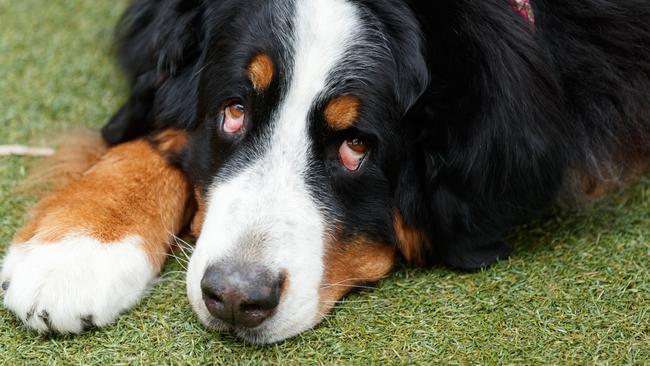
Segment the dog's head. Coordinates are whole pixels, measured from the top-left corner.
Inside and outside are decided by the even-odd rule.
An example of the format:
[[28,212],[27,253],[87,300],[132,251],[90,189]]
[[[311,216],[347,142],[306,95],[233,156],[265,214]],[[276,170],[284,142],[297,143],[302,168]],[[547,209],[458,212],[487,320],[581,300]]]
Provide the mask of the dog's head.
[[205,208],[201,232],[188,269],[187,283],[190,302],[203,323],[217,329],[232,328],[243,337],[255,342],[278,341],[316,325],[340,298],[356,285],[376,281],[387,274],[393,265],[396,245],[396,224],[401,230],[403,223],[395,207],[394,192],[409,142],[401,132],[400,119],[428,82],[418,32],[406,8],[400,7],[377,10],[362,2],[309,0],[305,1],[248,2],[233,9],[221,4],[207,20],[218,19],[206,40],[198,89],[198,104],[196,124],[185,159],[187,170],[201,184],[200,199]]
[[[200,211],[194,223],[202,227],[187,273],[187,291],[194,310],[205,325],[218,330],[232,330],[249,341],[263,343],[285,339],[318,324],[340,298],[356,286],[379,280],[390,271],[399,247],[409,256],[416,257],[422,237],[406,224],[396,204],[396,193],[411,159],[413,137],[400,121],[429,83],[422,38],[411,10],[399,1],[380,2],[339,0],[190,2],[172,1],[178,8],[161,9],[149,1],[139,1],[130,12],[141,19],[131,19],[130,29],[138,30],[138,21],[160,27],[154,19],[166,10],[175,16],[157,34],[172,37],[157,45],[157,72],[164,80],[145,74],[134,80],[136,94],[148,77],[156,87],[154,109],[159,120],[171,114],[188,120],[183,126],[190,139],[179,160],[196,185]],[[127,51],[137,53],[139,38],[126,34]],[[189,54],[190,61],[174,61],[173,55]],[[122,63],[138,63],[125,54]],[[176,33],[200,35],[179,38]],[[134,75],[142,72],[137,67],[130,68]]]

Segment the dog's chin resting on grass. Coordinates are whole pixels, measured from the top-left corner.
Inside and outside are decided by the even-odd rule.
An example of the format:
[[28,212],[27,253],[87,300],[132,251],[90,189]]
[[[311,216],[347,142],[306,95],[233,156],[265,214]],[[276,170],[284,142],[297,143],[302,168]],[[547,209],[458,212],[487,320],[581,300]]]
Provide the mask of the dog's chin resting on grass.
[[200,321],[210,329],[233,332],[249,342],[268,343],[284,340],[316,325],[349,290],[387,276],[397,257],[414,266],[442,265],[473,272],[509,256],[511,249],[503,236],[510,228],[532,218],[561,201],[573,203],[625,185],[647,171],[650,154],[650,10],[649,1],[467,0],[424,2],[405,0],[341,0],[251,1],[135,0],[117,26],[117,55],[131,85],[130,97],[96,136],[65,142],[43,175],[55,181],[17,233],[3,263],[1,278],[5,305],[30,328],[40,332],[79,333],[88,328],[106,326],[141,299],[162,268],[175,236],[186,230],[198,238],[187,271],[187,297]]

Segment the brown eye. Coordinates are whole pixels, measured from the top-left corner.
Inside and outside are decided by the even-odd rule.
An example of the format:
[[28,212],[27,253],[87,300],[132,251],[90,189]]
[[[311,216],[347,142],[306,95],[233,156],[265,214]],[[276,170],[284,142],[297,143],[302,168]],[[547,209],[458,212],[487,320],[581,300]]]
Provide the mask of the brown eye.
[[240,103],[231,103],[224,108],[224,114],[223,131],[229,133],[237,133],[243,128],[245,119],[245,107]]
[[367,146],[364,140],[356,138],[344,140],[339,149],[339,158],[341,162],[346,169],[350,171],[357,171],[364,159],[367,153]]

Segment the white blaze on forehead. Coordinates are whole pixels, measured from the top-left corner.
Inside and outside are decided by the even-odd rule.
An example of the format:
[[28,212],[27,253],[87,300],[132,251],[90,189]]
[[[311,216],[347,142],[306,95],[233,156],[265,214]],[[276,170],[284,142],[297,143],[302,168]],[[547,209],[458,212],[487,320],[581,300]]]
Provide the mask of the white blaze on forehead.
[[[278,116],[274,142],[281,143],[292,139],[307,138],[308,114],[317,98],[325,89],[328,77],[340,62],[352,42],[352,38],[357,32],[360,27],[359,20],[356,15],[356,9],[350,4],[343,0],[324,1],[314,0],[303,1],[297,0],[293,69],[291,83],[286,96],[278,112]],[[305,153],[305,139],[298,147]]]
[[209,193],[206,219],[188,270],[188,295],[195,310],[204,323],[214,325],[203,303],[199,285],[205,269],[209,264],[224,260],[254,261],[274,271],[287,270],[289,285],[274,316],[253,333],[239,332],[251,341],[266,342],[281,340],[311,327],[320,320],[318,291],[322,277],[326,230],[325,220],[305,181],[308,174],[310,140],[309,135],[309,114],[317,99],[326,89],[328,78],[347,53],[361,27],[357,9],[345,0],[295,0],[292,68],[288,74],[290,81],[286,94],[278,106],[272,122],[272,134],[264,153],[257,161],[236,174],[229,181],[216,183]]

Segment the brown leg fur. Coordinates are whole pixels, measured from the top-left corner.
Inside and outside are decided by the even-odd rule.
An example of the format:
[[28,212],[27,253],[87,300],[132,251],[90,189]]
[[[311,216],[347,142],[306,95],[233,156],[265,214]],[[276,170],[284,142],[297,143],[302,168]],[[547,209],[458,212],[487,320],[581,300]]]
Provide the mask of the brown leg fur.
[[184,175],[177,169],[173,167],[146,141],[139,140],[119,145],[111,149],[94,165],[71,183],[46,196],[35,208],[28,223],[15,236],[14,243],[33,241],[45,243],[58,241],[68,234],[81,231],[102,242],[116,242],[128,236],[138,235],[143,238],[146,251],[151,261],[157,268],[161,267],[169,250],[171,239],[186,225],[188,218],[186,210],[191,199],[191,189]]

